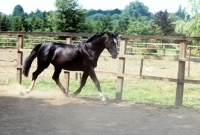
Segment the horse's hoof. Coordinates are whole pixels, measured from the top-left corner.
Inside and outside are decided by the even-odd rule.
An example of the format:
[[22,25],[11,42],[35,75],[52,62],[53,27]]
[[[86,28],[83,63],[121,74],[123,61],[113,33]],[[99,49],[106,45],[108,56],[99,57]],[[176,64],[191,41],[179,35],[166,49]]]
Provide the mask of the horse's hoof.
[[104,100],[103,100],[100,102],[104,105],[108,105],[106,104],[108,103],[106,99]]
[[104,97],[103,96],[102,101],[106,101],[106,98]]

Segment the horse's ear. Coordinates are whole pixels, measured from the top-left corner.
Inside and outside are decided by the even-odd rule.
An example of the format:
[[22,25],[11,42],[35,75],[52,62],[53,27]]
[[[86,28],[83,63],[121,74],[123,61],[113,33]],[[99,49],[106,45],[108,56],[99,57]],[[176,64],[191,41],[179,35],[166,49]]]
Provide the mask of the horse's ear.
[[119,34],[117,33],[115,35],[117,38]]
[[110,36],[110,33],[108,32],[105,33],[109,36]]

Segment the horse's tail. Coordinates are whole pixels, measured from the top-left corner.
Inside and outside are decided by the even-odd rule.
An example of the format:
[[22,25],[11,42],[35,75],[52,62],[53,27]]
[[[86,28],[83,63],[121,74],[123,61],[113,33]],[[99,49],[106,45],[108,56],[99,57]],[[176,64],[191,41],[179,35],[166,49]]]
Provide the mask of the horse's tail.
[[23,65],[23,70],[22,73],[25,74],[23,75],[27,77],[29,72],[29,70],[34,59],[36,58],[38,49],[40,48],[42,44],[38,44],[31,52],[31,53],[26,59]]

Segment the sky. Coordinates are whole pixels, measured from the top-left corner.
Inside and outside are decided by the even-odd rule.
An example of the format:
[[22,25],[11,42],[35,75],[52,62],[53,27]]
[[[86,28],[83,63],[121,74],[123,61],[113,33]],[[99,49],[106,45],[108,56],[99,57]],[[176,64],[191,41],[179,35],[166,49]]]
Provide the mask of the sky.
[[[31,11],[35,11],[38,9],[42,11],[48,11],[52,10],[53,12],[55,9],[55,5],[54,7],[55,0],[0,0],[0,12],[2,12],[8,15],[11,14],[15,6],[19,4],[20,5],[22,6],[25,12],[30,13]],[[84,8],[85,9],[98,9],[105,10],[116,9],[116,8],[120,9],[124,9],[130,2],[134,2],[136,0],[78,0],[78,4]],[[185,7],[187,8],[188,0],[138,0],[141,2],[146,6],[148,7],[150,12],[154,13],[160,11],[160,10],[165,11],[163,10],[167,9],[168,13],[175,12],[178,10],[180,4],[181,6],[182,4],[182,8]]]

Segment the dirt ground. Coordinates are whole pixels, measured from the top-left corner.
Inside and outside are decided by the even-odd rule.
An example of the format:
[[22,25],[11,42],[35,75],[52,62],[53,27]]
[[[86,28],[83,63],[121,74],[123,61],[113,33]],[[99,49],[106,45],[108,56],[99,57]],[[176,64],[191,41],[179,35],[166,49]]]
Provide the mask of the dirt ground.
[[56,92],[44,92],[36,90],[25,96],[20,96],[19,93],[22,90],[26,90],[21,86],[13,85],[11,86],[4,86],[0,88],[0,130],[2,135],[112,135],[110,134],[117,135],[162,135],[199,135],[200,131],[200,111],[189,108],[165,107],[141,104],[137,104],[126,102],[122,102],[118,103],[114,101],[103,102],[98,99],[79,97],[76,98],[64,97],[60,91]]
[[[10,86],[6,85],[4,86],[0,86],[0,134],[5,135],[112,135],[110,134],[117,135],[161,135],[200,135],[200,111],[192,108],[162,107],[151,105],[140,104],[125,102],[118,102],[110,100],[106,102],[102,102],[98,99],[78,97],[76,98],[64,97],[60,91],[56,92],[51,91],[45,92],[35,90],[27,96],[21,96],[18,94],[26,89],[22,86],[14,85]],[[148,60],[145,60],[143,75],[157,75],[161,77],[172,77],[176,78],[177,74],[177,63],[167,63],[164,61],[157,61],[153,62]],[[108,58],[101,57],[97,69],[105,71],[112,71],[114,72],[118,70],[118,61],[114,61]],[[0,61],[1,65],[16,65],[16,52],[3,50],[2,54],[0,57]],[[16,74],[16,70],[11,68],[0,68],[0,82],[6,84],[11,80],[15,79]],[[140,64],[140,60],[135,61],[133,59],[126,63],[126,73],[131,72],[135,74],[139,74]],[[54,71],[45,70],[45,72],[40,75],[40,78],[46,78],[51,79],[52,73]],[[191,75],[193,75],[195,79],[199,78],[200,71],[195,70],[191,70]],[[199,63],[191,63],[191,69],[199,69]],[[112,61],[116,68],[108,66]],[[30,72],[34,71],[33,67]],[[24,53],[24,57],[28,56]]]

